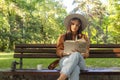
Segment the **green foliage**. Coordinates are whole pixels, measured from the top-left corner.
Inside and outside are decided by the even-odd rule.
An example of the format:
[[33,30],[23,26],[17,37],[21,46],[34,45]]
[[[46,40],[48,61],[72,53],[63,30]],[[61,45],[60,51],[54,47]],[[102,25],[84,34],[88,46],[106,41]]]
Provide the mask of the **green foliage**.
[[[52,43],[56,43],[56,41],[59,35],[65,32],[65,28],[63,24],[64,19],[67,14],[67,13],[64,7],[61,3],[62,0],[16,0],[0,0],[0,46],[0,50],[3,51],[9,51],[14,49],[14,44],[25,43],[32,43],[36,44],[41,43],[47,43],[51,44]],[[108,0],[108,4],[104,4],[99,0],[74,0],[74,4],[78,4],[72,12],[74,13],[77,12],[83,11],[88,14],[87,19],[88,17],[89,23],[88,28],[86,28],[85,33],[87,33],[90,38],[91,42],[91,43],[98,44],[119,44],[120,42],[120,17],[119,11],[120,9],[119,0]]]
[[89,25],[88,26],[87,32],[90,38],[91,43],[98,44],[119,44],[120,42],[120,31],[119,33],[120,29],[120,5],[119,0],[104,0],[106,1],[98,0],[74,0],[74,3],[72,4],[77,4],[78,6],[73,9],[72,13],[81,12],[81,11],[86,13],[88,16]]
[[59,34],[63,33],[64,29],[63,24],[63,20],[66,14],[67,14],[65,10],[60,3],[52,0],[0,0],[0,35],[1,33],[0,40],[0,50],[3,51],[11,49],[11,51],[14,47],[14,44],[25,43],[55,43],[57,38],[59,35]]

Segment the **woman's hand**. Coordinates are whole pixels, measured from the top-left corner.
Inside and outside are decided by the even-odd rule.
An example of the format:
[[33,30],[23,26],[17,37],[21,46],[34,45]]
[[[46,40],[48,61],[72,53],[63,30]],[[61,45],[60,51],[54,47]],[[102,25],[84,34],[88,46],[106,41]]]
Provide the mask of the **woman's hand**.
[[73,52],[81,52],[79,50],[75,49],[73,50],[71,51]]
[[70,55],[72,53],[63,53],[63,56]]
[[82,53],[78,50],[76,49],[71,51],[76,52],[80,52],[80,54],[84,57],[88,54],[86,53]]

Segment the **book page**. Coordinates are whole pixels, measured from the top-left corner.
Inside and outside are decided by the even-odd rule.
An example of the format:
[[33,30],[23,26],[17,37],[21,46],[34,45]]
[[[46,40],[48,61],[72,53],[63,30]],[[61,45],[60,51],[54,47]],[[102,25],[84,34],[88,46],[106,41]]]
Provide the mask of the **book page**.
[[[80,53],[85,53],[87,48],[87,44],[85,40],[83,39],[81,39],[76,41],[72,40],[66,40],[64,43],[64,53],[70,53],[74,52],[72,51],[76,49],[79,50]],[[64,55],[65,55],[66,54],[64,54]]]

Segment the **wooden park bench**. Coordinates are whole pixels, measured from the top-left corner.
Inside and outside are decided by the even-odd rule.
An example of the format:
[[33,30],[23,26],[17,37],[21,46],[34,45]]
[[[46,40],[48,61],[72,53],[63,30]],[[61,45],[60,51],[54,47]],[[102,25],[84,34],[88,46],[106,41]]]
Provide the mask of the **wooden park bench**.
[[[27,58],[46,58],[47,61],[47,58],[59,58],[56,54],[56,45],[54,44],[17,44],[16,46],[15,44],[15,49],[14,58],[19,58],[20,60],[20,62],[14,62],[13,67],[11,67],[15,69],[15,66],[17,63],[20,64],[20,68],[13,71],[8,71],[4,72],[4,75],[13,75],[15,76],[14,79],[17,80],[16,77],[16,76],[21,75],[25,77],[25,75],[29,76],[29,79],[27,80],[32,80],[32,78],[31,76],[36,75],[42,75],[37,79],[35,80],[56,80],[59,75],[59,70],[51,70],[45,69],[38,71],[40,70],[34,69],[24,69],[23,66],[24,66],[23,64],[24,60],[22,59]],[[81,75],[81,80],[90,80],[94,79],[95,80],[120,80],[120,69],[111,69],[105,68],[99,69],[89,68],[86,70],[81,72],[80,77]],[[90,44],[90,53],[89,58],[120,58],[120,44]],[[93,75],[93,76],[96,75],[96,77],[91,77],[91,76],[87,77],[85,77],[89,75]],[[115,75],[115,77],[113,77],[113,79],[112,78],[112,77],[109,76],[111,75]],[[99,76],[99,75],[104,76],[105,76],[104,78]],[[35,77],[33,78],[34,80],[35,78]],[[52,77],[53,76],[55,77]]]

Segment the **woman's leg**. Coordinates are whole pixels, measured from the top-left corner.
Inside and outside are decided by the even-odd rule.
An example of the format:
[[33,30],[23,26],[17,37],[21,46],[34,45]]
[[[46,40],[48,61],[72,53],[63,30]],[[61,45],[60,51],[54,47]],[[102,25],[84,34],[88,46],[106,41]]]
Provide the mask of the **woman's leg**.
[[[78,59],[82,57],[80,57],[80,53],[76,52],[75,52],[70,55],[62,58],[60,61],[61,73],[60,71],[61,75],[59,76],[63,75],[67,75],[65,76],[70,77],[72,73],[73,73],[75,68],[79,63],[80,62],[82,62],[80,60],[82,59]],[[80,70],[81,69],[77,70],[80,71]],[[78,74],[79,75],[79,73],[75,73]],[[78,76],[78,77],[79,77],[80,76]]]
[[86,69],[85,60],[81,54],[79,54],[80,59],[79,57],[80,60],[78,64],[78,65],[80,68],[80,70],[85,70]]
[[57,80],[66,80],[67,76],[67,75],[63,73],[62,72]]
[[79,80],[80,67],[78,66],[76,66],[71,74],[69,78],[69,80]]

